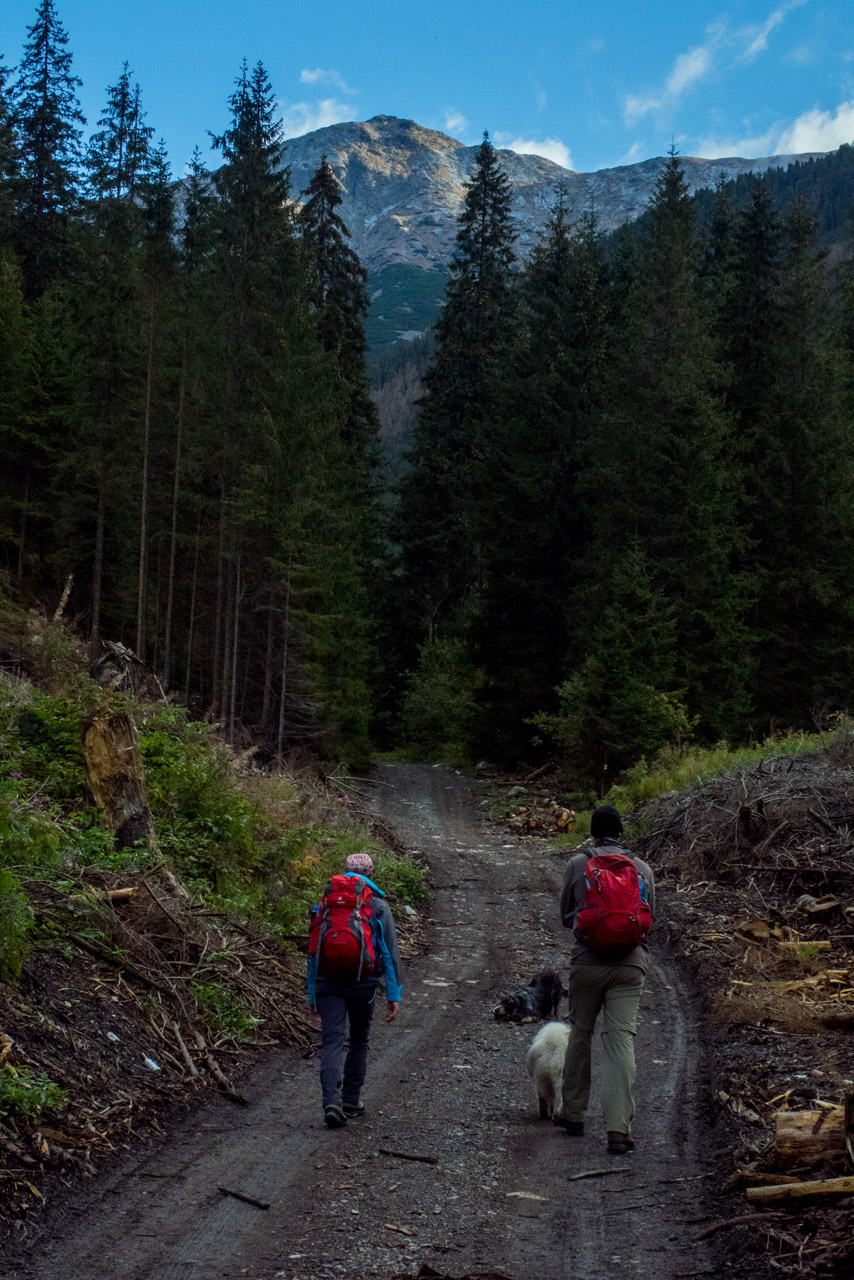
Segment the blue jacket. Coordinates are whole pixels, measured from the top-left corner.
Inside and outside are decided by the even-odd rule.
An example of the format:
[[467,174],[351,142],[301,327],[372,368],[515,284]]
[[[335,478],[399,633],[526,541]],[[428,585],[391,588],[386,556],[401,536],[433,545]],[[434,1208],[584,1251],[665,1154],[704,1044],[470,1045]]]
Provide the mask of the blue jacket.
[[[378,975],[367,979],[378,984],[380,975],[384,976],[387,1002],[400,1002],[402,995],[402,967],[394,921],[383,891],[366,876],[356,876],[356,873],[347,872],[348,875],[363,879],[373,891],[372,929],[375,953],[378,959]],[[317,957],[309,955],[307,969],[307,993],[309,1006],[315,1010],[315,987],[317,976]]]

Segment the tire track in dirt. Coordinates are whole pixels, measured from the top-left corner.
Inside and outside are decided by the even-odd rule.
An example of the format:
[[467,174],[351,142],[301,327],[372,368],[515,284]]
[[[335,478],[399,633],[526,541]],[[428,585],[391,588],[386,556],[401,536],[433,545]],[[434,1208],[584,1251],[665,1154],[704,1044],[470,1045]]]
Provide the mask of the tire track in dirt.
[[[705,1170],[698,1161],[697,1057],[690,1004],[677,977],[662,963],[652,968],[645,995],[638,1044],[638,1149],[633,1158],[607,1156],[595,1097],[584,1139],[571,1139],[538,1118],[523,1062],[534,1028],[495,1024],[490,1013],[498,995],[547,965],[565,970],[568,940],[557,919],[557,892],[564,863],[536,847],[507,846],[500,833],[480,820],[466,779],[428,766],[385,766],[379,774],[379,807],[408,843],[428,855],[435,887],[430,951],[407,970],[402,1010],[394,1027],[376,1022],[366,1092],[367,1116],[336,1133],[322,1127],[316,1061],[286,1050],[258,1065],[244,1084],[253,1106],[240,1110],[218,1097],[185,1120],[154,1150],[127,1163],[48,1221],[52,1233],[1,1274],[24,1280],[205,1280],[246,1276],[253,1280],[349,1280],[414,1275],[422,1261],[454,1275],[495,1267],[516,1280],[597,1280],[604,1276],[656,1280],[716,1270],[704,1246],[687,1244],[704,1209]],[[267,1213],[222,1195],[216,1187],[226,1186],[271,1202]],[[381,1156],[379,1146],[437,1158],[433,1165]],[[622,1172],[574,1182],[574,1173],[606,1168]]]

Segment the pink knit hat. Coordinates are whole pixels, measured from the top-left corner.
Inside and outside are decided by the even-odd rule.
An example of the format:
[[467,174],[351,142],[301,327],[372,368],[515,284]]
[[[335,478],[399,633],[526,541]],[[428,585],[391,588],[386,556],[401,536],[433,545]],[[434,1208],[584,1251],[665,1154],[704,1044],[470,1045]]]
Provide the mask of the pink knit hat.
[[346,867],[347,871],[362,875],[363,874],[369,876],[373,875],[373,861],[369,854],[365,852],[358,852],[348,856],[346,860]]

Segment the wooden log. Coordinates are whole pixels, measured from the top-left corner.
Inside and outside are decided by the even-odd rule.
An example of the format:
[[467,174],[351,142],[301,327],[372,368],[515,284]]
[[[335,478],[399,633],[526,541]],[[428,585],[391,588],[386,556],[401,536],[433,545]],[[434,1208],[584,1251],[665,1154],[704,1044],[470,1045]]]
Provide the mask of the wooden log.
[[845,1196],[854,1194],[854,1176],[844,1176],[831,1179],[795,1183],[779,1186],[757,1187],[747,1188],[746,1195],[748,1200],[756,1202],[773,1202],[837,1196]]
[[146,797],[144,769],[136,727],[132,716],[127,712],[114,710],[103,704],[84,721],[82,728],[82,745],[88,785],[96,804],[103,812],[108,829],[114,836],[117,849],[133,846],[141,841],[152,842],[151,820]]
[[845,1151],[844,1107],[837,1107],[820,1111],[780,1111],[776,1117],[776,1152],[775,1163],[781,1167],[808,1167],[842,1155]]

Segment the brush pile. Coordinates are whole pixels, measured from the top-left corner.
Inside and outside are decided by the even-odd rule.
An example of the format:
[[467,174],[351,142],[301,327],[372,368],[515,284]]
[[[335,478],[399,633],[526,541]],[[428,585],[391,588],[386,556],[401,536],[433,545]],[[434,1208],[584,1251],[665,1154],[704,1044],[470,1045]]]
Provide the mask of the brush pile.
[[231,1079],[250,1052],[281,1039],[308,1047],[316,1035],[304,1002],[302,965],[271,936],[228,919],[188,896],[165,867],[144,874],[68,868],[63,880],[27,881],[36,919],[36,942],[18,987],[0,986],[0,1201],[8,1217],[20,1220],[44,1200],[46,1175],[94,1174],[98,1160],[125,1146],[133,1134],[159,1128],[158,1118],[177,1105],[187,1105],[201,1088],[216,1087],[236,1102],[244,1101]]
[[[712,779],[683,794],[671,794],[642,805],[632,813],[632,849],[651,863],[660,881],[671,940],[692,962],[708,1012],[714,1043],[713,1109],[716,1133],[730,1146],[732,1160],[727,1189],[734,1201],[726,1225],[734,1274],[849,1275],[854,1264],[851,1225],[851,1134],[845,1135],[854,1111],[854,740],[845,732],[823,750],[775,758]],[[745,1192],[758,1212],[769,1209],[762,1197],[773,1194],[775,1218],[750,1221]]]

